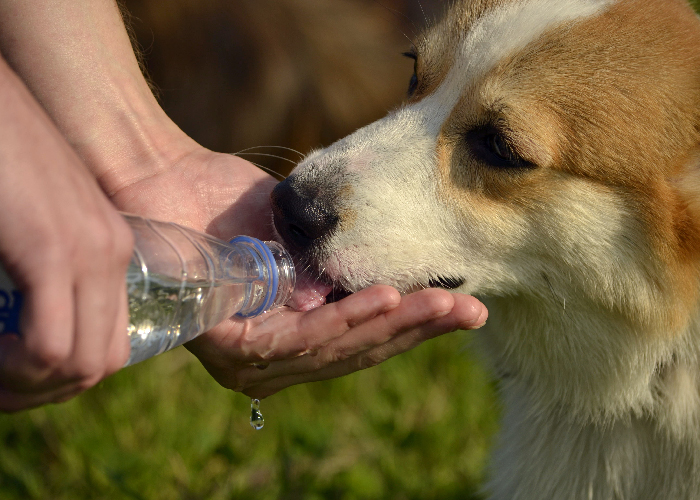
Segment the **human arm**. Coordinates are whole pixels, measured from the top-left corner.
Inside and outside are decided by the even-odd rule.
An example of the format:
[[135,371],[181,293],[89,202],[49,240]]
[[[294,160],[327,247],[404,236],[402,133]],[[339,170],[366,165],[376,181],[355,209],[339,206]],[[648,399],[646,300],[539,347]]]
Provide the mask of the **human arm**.
[[[140,72],[114,1],[106,0],[88,2],[7,0],[0,2],[0,49],[5,53],[117,207],[152,218],[171,220],[224,238],[243,233],[266,239],[270,237],[269,193],[276,181],[240,158],[210,152],[195,143],[177,128],[158,105]],[[390,287],[375,287],[333,304],[304,314],[287,310],[246,322],[229,320],[188,346],[220,382],[230,387],[268,394],[292,383],[333,376],[370,364],[408,348],[426,338],[463,326],[476,326],[485,319],[483,306],[474,299],[440,290],[429,290],[402,298]],[[273,359],[262,380],[247,373],[251,362]]]
[[124,332],[127,322],[124,276],[131,252],[132,237],[128,227],[96,183],[94,178],[29,92],[0,57],[0,260],[24,295],[24,305],[20,321],[22,337],[12,334],[0,336],[0,410],[12,411],[72,397],[123,366],[130,350]]

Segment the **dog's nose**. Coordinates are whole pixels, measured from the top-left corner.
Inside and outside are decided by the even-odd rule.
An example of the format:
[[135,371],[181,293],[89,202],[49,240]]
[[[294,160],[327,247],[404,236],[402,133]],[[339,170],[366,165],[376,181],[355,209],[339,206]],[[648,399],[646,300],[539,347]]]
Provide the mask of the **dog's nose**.
[[271,201],[275,227],[287,244],[297,250],[303,250],[307,248],[315,241],[320,239],[333,231],[337,225],[339,219],[337,213],[332,207],[330,203],[321,196],[318,189],[302,189],[294,183],[294,179],[290,177],[276,186],[271,195]]

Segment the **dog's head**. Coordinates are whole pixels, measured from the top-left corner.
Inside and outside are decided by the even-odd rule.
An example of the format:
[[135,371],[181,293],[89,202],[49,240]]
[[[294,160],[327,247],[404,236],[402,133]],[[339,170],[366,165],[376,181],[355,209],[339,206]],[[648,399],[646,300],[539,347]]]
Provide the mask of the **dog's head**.
[[[583,296],[644,318],[658,315],[660,298],[687,310],[695,301],[700,232],[692,180],[700,170],[700,24],[689,6],[681,0],[465,0],[451,6],[442,20],[418,37],[408,56],[416,60],[408,100],[396,111],[325,149],[311,153],[272,194],[276,228],[283,239],[320,278],[351,292],[375,283],[391,284],[404,292],[421,286],[438,286],[487,295],[549,294],[552,289]],[[662,321],[679,316],[674,308]]]

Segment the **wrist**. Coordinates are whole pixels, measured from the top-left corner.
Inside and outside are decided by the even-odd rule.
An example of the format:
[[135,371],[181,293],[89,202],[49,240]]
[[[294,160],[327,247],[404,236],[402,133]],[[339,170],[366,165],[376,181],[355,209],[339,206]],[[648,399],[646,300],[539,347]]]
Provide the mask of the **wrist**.
[[141,72],[115,0],[98,0],[90,2],[68,2],[61,0],[46,0],[39,6],[28,0],[0,2],[0,49],[10,65],[23,80],[97,179],[104,191],[110,196],[124,187],[159,173],[197,146],[167,116],[158,104]]
[[143,179],[157,175],[168,169],[181,158],[199,146],[183,133],[164,112],[151,93],[143,78],[139,75],[140,81],[128,75],[103,75],[102,88],[94,105],[96,112],[86,109],[81,116],[63,114],[59,127],[91,171],[106,194],[111,197],[120,190]]

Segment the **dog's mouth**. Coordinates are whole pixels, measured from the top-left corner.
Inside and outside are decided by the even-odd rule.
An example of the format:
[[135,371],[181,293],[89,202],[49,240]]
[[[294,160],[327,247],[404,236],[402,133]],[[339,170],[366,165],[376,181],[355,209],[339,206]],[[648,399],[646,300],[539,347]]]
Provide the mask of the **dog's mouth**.
[[[297,278],[297,284],[288,305],[298,311],[309,311],[325,304],[339,301],[353,293],[335,282],[323,274],[316,280],[306,273],[301,272]],[[427,287],[441,288],[451,290],[459,287],[465,282],[465,278],[448,276],[439,276],[429,280]],[[424,284],[417,283],[410,286],[400,288],[402,295],[410,293],[426,288]]]
[[[330,262],[343,260],[343,253],[330,257],[321,258],[308,252],[292,251],[293,258],[297,272],[296,286],[287,305],[297,311],[304,312],[312,310],[325,304],[339,301],[355,292],[374,283],[382,283],[392,285],[403,295],[418,291],[426,288],[440,288],[450,290],[458,288],[464,284],[466,280],[462,277],[449,273],[440,273],[430,272],[421,280],[414,274],[411,282],[386,280],[377,275],[375,280],[371,279],[371,274],[362,273],[361,285],[347,275],[334,276],[326,266]],[[338,272],[338,266],[330,266],[334,274]]]
[[308,311],[316,308],[328,303],[336,302],[352,294],[353,292],[345,288],[323,272],[311,274],[308,267],[306,269],[298,273],[296,285],[291,298],[287,305],[298,311]]
[[466,278],[455,276],[439,275],[434,278],[430,279],[428,283],[429,287],[437,288],[441,288],[449,290],[455,289],[460,287],[466,282]]
[[306,273],[302,272],[297,275],[297,282],[288,305],[295,310],[300,311],[308,311],[321,306],[328,302],[335,296],[334,287],[324,280],[320,279],[314,279]]

